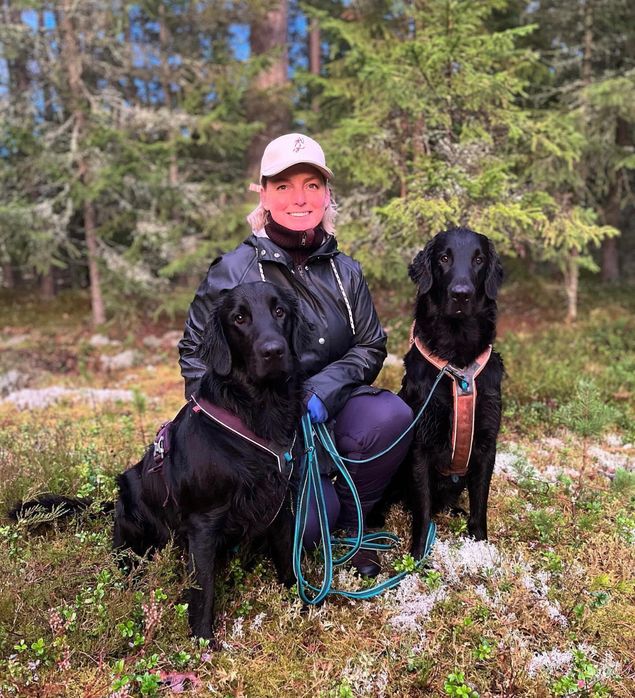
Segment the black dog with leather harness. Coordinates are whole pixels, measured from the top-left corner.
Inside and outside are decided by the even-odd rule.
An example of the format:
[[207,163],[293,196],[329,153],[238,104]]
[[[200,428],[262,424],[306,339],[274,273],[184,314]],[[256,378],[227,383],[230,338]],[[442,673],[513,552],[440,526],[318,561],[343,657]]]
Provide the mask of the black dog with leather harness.
[[487,539],[487,505],[502,411],[501,386],[504,371],[501,357],[492,347],[496,333],[497,293],[502,280],[502,268],[493,244],[487,237],[466,228],[454,228],[438,234],[415,257],[409,268],[410,277],[417,287],[410,348],[404,357],[404,375],[399,395],[417,414],[429,394],[441,369],[451,378],[451,382],[441,381],[416,428],[409,459],[405,462],[396,486],[413,511],[413,540],[411,552],[416,559],[422,554],[431,517],[439,511],[460,511],[459,497],[465,487],[469,495],[468,533],[478,540]]

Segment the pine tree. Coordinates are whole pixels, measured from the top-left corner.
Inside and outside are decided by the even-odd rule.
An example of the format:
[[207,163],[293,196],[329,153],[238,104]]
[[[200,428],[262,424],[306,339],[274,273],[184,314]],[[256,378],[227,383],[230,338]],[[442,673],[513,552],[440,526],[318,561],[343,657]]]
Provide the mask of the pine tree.
[[591,266],[590,247],[615,231],[597,224],[592,210],[569,194],[584,154],[584,142],[574,116],[533,110],[525,98],[529,80],[537,69],[537,54],[522,46],[535,28],[531,26],[492,29],[493,13],[502,11],[507,4],[500,0],[478,2],[435,0],[404,5],[390,2],[356,3],[363,15],[354,21],[322,18],[322,25],[338,35],[342,58],[328,64],[328,75],[323,79],[319,121],[336,125],[323,134],[333,156],[345,198],[342,236],[359,254],[370,272],[387,279],[400,271],[408,258],[435,232],[450,225],[466,224],[489,235],[503,254],[524,254],[529,250],[539,257],[557,260],[562,266],[570,297],[569,314],[577,303],[577,271],[580,265]]
[[[101,322],[106,314],[98,299],[98,278],[104,281],[105,302],[114,302],[118,296],[155,294],[162,277],[187,272],[198,278],[210,259],[240,235],[237,221],[244,217],[244,161],[253,127],[246,123],[244,99],[252,64],[237,60],[229,41],[230,24],[244,18],[244,10],[228,11],[226,3],[154,2],[141,5],[78,3],[47,9],[47,21],[38,31],[33,25],[30,3],[15,0],[16,22],[0,27],[2,55],[27,55],[29,65],[38,62],[37,81],[32,80],[23,100],[2,99],[2,141],[12,145],[0,153],[0,259],[7,270],[17,265],[61,264],[78,253],[90,268],[95,322]],[[87,244],[80,249],[71,244],[79,228]]]
[[[626,233],[630,229],[625,225],[624,211],[635,202],[630,183],[634,162],[631,156],[635,138],[635,48],[635,6],[627,0],[580,0],[569,3],[544,0],[530,4],[524,15],[525,21],[536,22],[538,27],[528,40],[540,51],[543,65],[547,68],[529,87],[529,97],[534,105],[543,112],[559,113],[562,118],[573,118],[582,141],[577,181],[572,181],[567,195],[573,204],[596,211],[600,223]],[[619,275],[618,245],[615,235],[607,235],[602,240],[602,275],[605,280],[616,280]]]

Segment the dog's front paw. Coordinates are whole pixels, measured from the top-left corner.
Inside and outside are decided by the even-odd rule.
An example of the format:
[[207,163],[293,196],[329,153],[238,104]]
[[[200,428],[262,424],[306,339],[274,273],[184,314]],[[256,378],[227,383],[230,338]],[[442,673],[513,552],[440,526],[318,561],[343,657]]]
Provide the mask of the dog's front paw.
[[468,522],[468,534],[472,537],[477,541],[485,541],[488,539],[486,526],[479,524],[475,524]]
[[296,585],[296,580],[295,575],[291,574],[283,577],[279,579],[280,583],[284,585],[288,589],[290,589]]

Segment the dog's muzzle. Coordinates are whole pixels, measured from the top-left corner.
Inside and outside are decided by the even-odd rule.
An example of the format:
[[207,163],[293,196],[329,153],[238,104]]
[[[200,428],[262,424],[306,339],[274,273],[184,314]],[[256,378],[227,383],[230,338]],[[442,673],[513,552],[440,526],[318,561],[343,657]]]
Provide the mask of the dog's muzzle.
[[471,313],[475,290],[472,284],[465,283],[456,283],[448,291],[448,304],[450,314],[467,314]]
[[291,369],[291,354],[286,340],[282,337],[263,339],[255,345],[254,349],[255,369],[257,377],[261,379],[276,378],[283,374],[287,374]]

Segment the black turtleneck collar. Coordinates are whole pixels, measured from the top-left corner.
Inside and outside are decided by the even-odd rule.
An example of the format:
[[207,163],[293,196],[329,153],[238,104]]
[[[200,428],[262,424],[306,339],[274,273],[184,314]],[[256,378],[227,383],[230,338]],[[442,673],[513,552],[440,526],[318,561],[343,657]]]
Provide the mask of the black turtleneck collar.
[[322,245],[327,236],[321,224],[313,228],[300,231],[291,230],[273,220],[269,212],[265,225],[265,230],[267,237],[280,247],[288,252],[293,259],[295,265],[303,264],[310,254]]

